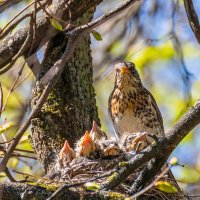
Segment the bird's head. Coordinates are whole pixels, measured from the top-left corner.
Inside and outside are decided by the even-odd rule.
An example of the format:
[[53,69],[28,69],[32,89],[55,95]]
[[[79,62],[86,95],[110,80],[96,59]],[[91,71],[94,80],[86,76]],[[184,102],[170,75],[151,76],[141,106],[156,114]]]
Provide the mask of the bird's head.
[[87,130],[84,135],[81,139],[80,145],[83,146],[87,145],[91,143],[92,139],[89,132]]
[[115,66],[116,74],[116,84],[122,84],[124,83],[128,85],[135,84],[141,84],[141,80],[139,75],[137,71],[134,63],[130,62],[128,62],[124,61],[124,62],[116,64]]
[[71,147],[70,146],[67,140],[66,139],[64,145],[59,154],[60,159],[61,158],[68,153]]

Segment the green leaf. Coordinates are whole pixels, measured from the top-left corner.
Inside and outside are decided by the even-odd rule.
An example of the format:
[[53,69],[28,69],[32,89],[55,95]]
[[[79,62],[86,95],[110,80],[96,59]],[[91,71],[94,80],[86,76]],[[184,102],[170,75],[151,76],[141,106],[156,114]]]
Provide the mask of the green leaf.
[[170,182],[164,181],[158,181],[154,184],[157,189],[164,192],[169,193],[177,193],[178,189],[172,184]]
[[100,185],[94,182],[88,182],[84,184],[84,188],[85,186],[86,190],[95,191],[96,192],[100,190],[101,189]]
[[1,174],[0,172],[0,178],[2,178],[6,177],[6,175],[3,171]]
[[179,180],[182,182],[190,184],[194,184],[200,181],[200,175],[199,171],[192,167],[191,167],[184,165],[184,168],[181,169],[181,172]]
[[102,36],[101,36],[99,32],[98,34],[98,32],[93,30],[91,33],[93,36],[97,41],[101,41],[102,40]]
[[13,158],[11,159],[9,164],[11,168],[16,168],[16,167],[19,163],[19,162],[18,158]]
[[63,30],[62,26],[58,21],[53,18],[50,20],[53,27],[58,30],[61,31]]
[[15,125],[13,122],[9,122],[7,123],[6,123],[0,126],[0,134],[3,133]]
[[170,164],[173,165],[177,165],[178,164],[178,160],[177,157],[172,157],[170,160]]

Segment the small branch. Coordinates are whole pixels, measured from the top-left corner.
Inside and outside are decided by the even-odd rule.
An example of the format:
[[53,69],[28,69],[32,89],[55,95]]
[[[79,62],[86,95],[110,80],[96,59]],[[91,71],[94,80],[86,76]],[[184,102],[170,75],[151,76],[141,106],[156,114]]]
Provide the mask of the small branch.
[[191,0],[184,0],[184,4],[188,19],[190,25],[192,30],[194,33],[196,38],[200,45],[200,25],[197,13],[196,13],[193,5],[193,1]]
[[31,16],[29,28],[29,32],[27,37],[24,43],[21,47],[19,51],[13,58],[9,64],[7,66],[0,70],[0,75],[6,72],[10,69],[11,69],[11,68],[19,57],[22,55],[23,55],[24,52],[31,40],[33,35],[33,26],[32,28],[33,23],[33,19]]
[[[0,37],[2,37],[2,35],[1,35],[8,26],[20,15],[25,11],[36,2],[32,2],[28,5],[16,15],[6,24],[2,30],[0,30]],[[29,17],[31,14],[32,13],[29,13]]]
[[112,170],[108,172],[103,174],[100,176],[95,177],[91,179],[78,182],[79,183],[74,183],[66,184],[61,187],[52,194],[47,200],[52,200],[56,198],[56,197],[58,198],[60,194],[71,187],[77,187],[82,185],[88,182],[90,182],[103,178],[110,176],[112,173],[116,171],[117,170]]
[[32,73],[32,71],[31,71],[29,72],[28,72],[22,80],[17,84],[15,86],[13,89],[14,90],[20,86],[25,80],[26,82],[26,80]]
[[135,199],[146,192],[147,191],[152,188],[157,181],[162,177],[164,177],[165,173],[166,175],[167,173],[170,169],[169,167],[166,167],[165,170],[163,170],[161,174],[150,184],[146,187],[129,198],[131,199]]
[[24,63],[19,71],[17,76],[14,82],[9,91],[7,95],[3,106],[0,112],[2,113],[5,109],[9,98],[11,94],[14,90],[17,83],[20,77],[22,72],[25,65],[25,61]]
[[122,167],[117,173],[116,171],[114,175],[112,175],[112,179],[107,180],[102,186],[102,190],[108,190],[113,189],[122,182],[139,167],[141,166],[153,158],[160,158],[166,160],[179,143],[194,127],[200,123],[200,100],[198,100],[196,104],[192,107],[189,110],[174,126],[166,135],[166,136],[158,140],[157,144],[154,145],[147,148],[139,154],[137,155],[129,161],[125,167]]
[[27,178],[27,177],[32,178],[37,180],[41,180],[45,182],[55,183],[55,181],[47,178],[34,175],[28,174],[29,173],[20,172],[16,170],[13,170],[14,173],[22,175]]
[[27,153],[34,154],[34,151],[29,150],[21,149],[16,148],[15,151],[23,152]]
[[0,118],[1,116],[3,105],[3,90],[0,82]]
[[0,146],[2,144],[5,144],[10,143],[13,139],[10,140],[5,142],[0,142]]
[[6,167],[5,171],[6,175],[11,182],[16,182],[16,181],[11,174],[8,168]]

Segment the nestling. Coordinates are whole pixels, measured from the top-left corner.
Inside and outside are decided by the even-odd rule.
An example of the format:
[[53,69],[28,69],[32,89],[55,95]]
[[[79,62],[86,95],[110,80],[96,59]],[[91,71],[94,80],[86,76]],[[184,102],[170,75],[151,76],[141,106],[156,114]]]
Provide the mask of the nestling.
[[76,146],[76,152],[77,156],[87,157],[91,158],[95,158],[97,153],[98,147],[96,143],[95,143],[91,137],[89,132],[87,130],[84,135],[78,142]]
[[60,169],[66,167],[75,157],[75,153],[74,151],[70,146],[67,140],[66,139],[64,145],[59,154],[58,164],[58,168]]
[[90,135],[93,141],[97,143],[98,143],[102,140],[104,140],[108,139],[108,138],[105,132],[101,130],[101,128],[97,125],[95,121],[93,121],[93,125],[91,131],[90,130]]
[[112,157],[119,155],[122,151],[119,146],[117,142],[115,140],[111,140],[112,139],[108,140],[102,140],[102,142],[100,142],[100,147],[99,154],[101,158]]
[[139,133],[130,133],[126,138],[123,145],[124,150],[127,152],[134,151],[132,152],[137,153],[144,149],[147,144],[145,143],[145,139],[147,135],[147,132],[142,132],[144,133],[137,132]]

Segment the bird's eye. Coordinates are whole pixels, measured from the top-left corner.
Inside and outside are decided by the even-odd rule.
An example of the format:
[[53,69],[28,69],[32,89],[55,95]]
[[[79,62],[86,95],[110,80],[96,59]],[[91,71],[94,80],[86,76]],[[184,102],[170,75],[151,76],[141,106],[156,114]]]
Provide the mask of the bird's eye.
[[124,62],[128,69],[131,70],[129,69],[134,69],[134,64],[130,62]]

